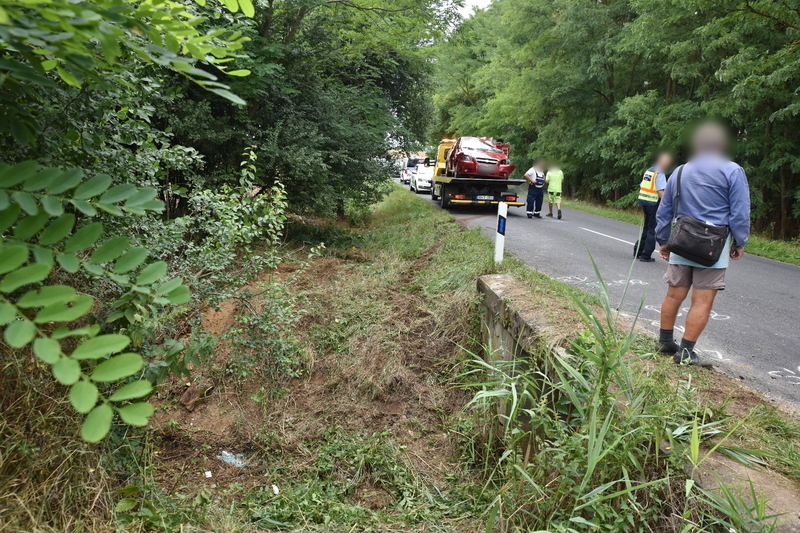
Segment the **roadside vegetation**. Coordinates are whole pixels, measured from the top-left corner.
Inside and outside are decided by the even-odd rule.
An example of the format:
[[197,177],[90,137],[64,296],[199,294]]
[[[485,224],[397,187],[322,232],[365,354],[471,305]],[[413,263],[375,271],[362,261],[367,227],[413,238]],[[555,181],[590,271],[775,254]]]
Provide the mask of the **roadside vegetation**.
[[[797,239],[789,241],[772,239],[758,235],[751,235],[746,249],[747,253],[800,266],[800,243]],[[564,200],[563,205],[568,208],[632,224],[642,226],[642,215],[634,208],[616,208],[595,203],[576,200]]]
[[[65,401],[44,400],[40,392],[57,399],[59,390],[44,375],[5,412],[1,430],[10,447],[0,459],[4,527],[8,531],[238,531],[592,531],[653,530],[657,531],[772,530],[769,507],[736,491],[711,493],[688,480],[720,452],[751,465],[765,464],[785,484],[800,482],[799,424],[729,380],[701,370],[679,368],[646,355],[652,340],[604,322],[609,313],[602,298],[588,295],[531,270],[512,257],[496,268],[492,263],[492,244],[477,230],[464,230],[449,214],[398,188],[371,212],[350,211],[351,222],[291,219],[281,264],[265,266],[238,290],[227,294],[182,327],[203,361],[186,376],[167,375],[149,401],[157,408],[153,422],[144,430],[116,424],[102,445],[87,446],[74,438],[75,416]],[[544,375],[526,366],[489,363],[480,339],[476,276],[504,272],[520,280],[537,315],[553,325],[536,358],[552,362]],[[5,374],[17,367],[17,387],[34,384],[21,367],[9,366]]]

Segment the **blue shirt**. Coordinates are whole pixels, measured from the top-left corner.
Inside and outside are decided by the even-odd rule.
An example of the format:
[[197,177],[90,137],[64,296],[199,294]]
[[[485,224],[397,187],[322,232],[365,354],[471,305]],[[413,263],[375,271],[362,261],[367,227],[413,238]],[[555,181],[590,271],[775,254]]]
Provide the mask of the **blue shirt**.
[[[656,177],[656,182],[655,191],[664,191],[666,187],[667,182],[667,178],[665,172],[659,168],[654,166],[649,168],[647,172],[657,172]],[[642,200],[638,200],[637,203],[640,205],[649,205],[655,202],[647,202]]]
[[[749,187],[745,173],[741,166],[718,154],[704,153],[695,157],[685,165],[682,175],[680,207],[676,218],[688,215],[706,223],[729,227],[732,239],[738,249],[746,245],[750,229],[750,202]],[[667,244],[673,223],[678,169],[676,169],[667,183],[657,214],[656,238],[660,245]],[[684,264],[704,268],[703,266],[685,259],[675,254],[671,254],[670,264]],[[719,262],[710,268],[726,268],[728,263],[728,254],[730,243],[728,243]]]

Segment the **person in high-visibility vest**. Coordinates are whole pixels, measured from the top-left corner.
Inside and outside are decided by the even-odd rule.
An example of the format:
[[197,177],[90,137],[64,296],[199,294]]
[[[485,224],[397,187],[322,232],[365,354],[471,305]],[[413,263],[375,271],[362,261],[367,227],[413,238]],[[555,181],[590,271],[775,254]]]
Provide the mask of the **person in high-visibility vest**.
[[643,207],[644,219],[641,235],[634,247],[634,256],[642,262],[656,262],[652,255],[656,246],[655,232],[657,223],[656,215],[662,194],[666,187],[667,180],[666,173],[672,163],[672,157],[669,153],[663,152],[658,157],[656,163],[645,172],[640,185],[637,203]]

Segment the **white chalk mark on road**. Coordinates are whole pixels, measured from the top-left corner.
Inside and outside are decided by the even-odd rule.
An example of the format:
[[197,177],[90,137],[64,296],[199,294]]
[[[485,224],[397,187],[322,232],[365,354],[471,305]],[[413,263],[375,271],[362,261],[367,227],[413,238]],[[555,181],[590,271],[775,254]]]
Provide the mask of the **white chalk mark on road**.
[[634,246],[634,243],[615,237],[602,233],[586,228],[581,227],[580,229],[596,234],[602,236],[618,241],[629,245]]

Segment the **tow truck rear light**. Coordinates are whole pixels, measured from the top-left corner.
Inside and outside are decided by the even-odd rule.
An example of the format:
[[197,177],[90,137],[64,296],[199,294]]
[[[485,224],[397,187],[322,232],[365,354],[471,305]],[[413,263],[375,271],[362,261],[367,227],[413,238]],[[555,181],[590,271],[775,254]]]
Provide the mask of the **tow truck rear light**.
[[462,194],[457,194],[453,196],[454,199],[459,200],[466,200],[467,198],[467,196]]
[[505,196],[504,198],[503,196],[503,201],[510,202],[516,202],[518,198],[516,197],[518,196]]

